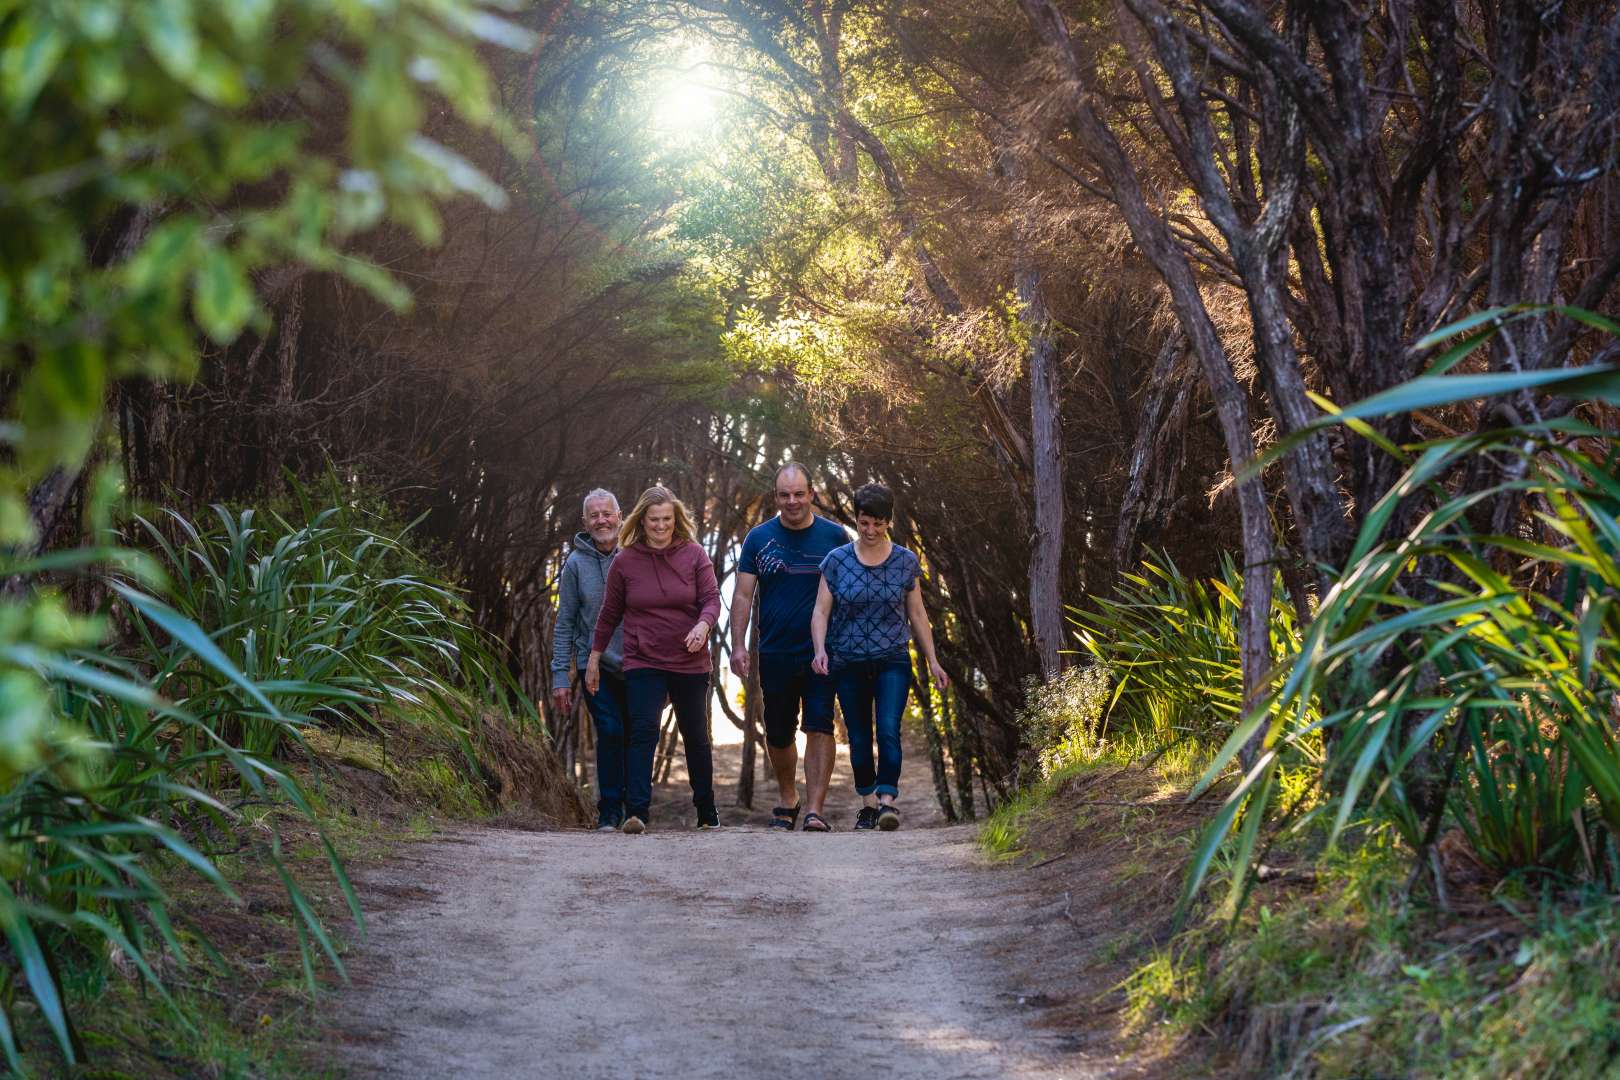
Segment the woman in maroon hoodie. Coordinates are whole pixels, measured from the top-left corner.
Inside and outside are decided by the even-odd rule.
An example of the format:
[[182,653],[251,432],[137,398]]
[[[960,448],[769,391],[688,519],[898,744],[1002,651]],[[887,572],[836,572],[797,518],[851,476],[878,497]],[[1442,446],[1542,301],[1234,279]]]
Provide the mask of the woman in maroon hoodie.
[[721,611],[719,592],[712,562],[694,538],[689,511],[667,488],[656,486],[646,490],[621,526],[620,551],[609,570],[584,679],[592,695],[600,681],[599,661],[621,620],[623,624],[623,671],[627,688],[628,737],[625,834],[642,833],[648,821],[660,716],[666,699],[673,703],[683,745],[700,830],[719,827],[714,801],[712,756],[706,714],[711,662],[706,640]]

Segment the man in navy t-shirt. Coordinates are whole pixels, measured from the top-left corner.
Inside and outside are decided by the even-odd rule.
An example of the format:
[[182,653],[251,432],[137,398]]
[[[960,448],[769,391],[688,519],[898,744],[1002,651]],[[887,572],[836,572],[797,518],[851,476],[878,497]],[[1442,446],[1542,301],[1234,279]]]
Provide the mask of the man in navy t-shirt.
[[731,601],[732,671],[744,679],[748,674],[747,634],[757,586],[759,597],[759,667],[768,754],[780,791],[780,804],[772,810],[772,827],[792,831],[801,809],[796,786],[797,754],[795,731],[801,720],[806,739],[804,768],[806,791],[804,831],[831,831],[822,814],[836,753],[833,723],[834,692],[830,678],[811,671],[813,651],[809,624],[820,584],[820,563],[829,552],[849,542],[845,529],[813,513],[809,471],[792,461],[777,472],[774,483],[777,516],[751,529],[744,540]]

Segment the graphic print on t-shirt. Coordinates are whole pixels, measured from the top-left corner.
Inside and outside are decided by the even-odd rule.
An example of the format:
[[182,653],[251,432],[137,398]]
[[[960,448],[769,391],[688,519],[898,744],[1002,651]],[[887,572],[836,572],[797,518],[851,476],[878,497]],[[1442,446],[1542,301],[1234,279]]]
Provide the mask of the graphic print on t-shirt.
[[752,529],[745,539],[737,567],[740,572],[757,575],[760,602],[759,627],[760,651],[767,653],[810,654],[809,623],[819,585],[820,563],[827,553],[849,541],[845,529],[816,515],[806,528],[794,530],[783,526],[779,518],[773,518]]
[[808,558],[801,549],[787,547],[773,538],[767,541],[755,557],[755,564],[758,568],[758,576],[765,576],[779,573],[820,575],[819,559]]

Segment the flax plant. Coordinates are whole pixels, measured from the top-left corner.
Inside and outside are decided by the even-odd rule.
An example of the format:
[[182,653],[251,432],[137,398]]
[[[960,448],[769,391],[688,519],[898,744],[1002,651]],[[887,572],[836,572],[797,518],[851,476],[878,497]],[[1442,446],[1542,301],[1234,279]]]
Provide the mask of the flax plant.
[[[1620,681],[1615,645],[1620,638],[1620,524],[1620,467],[1609,432],[1571,417],[1492,428],[1409,447],[1390,446],[1362,421],[1367,417],[1531,390],[1612,402],[1620,397],[1620,370],[1612,366],[1455,376],[1444,373],[1514,319],[1536,316],[1540,309],[1502,309],[1474,316],[1425,339],[1424,348],[1463,336],[1439,356],[1428,375],[1325,418],[1322,424],[1343,423],[1409,463],[1401,478],[1367,513],[1352,551],[1299,644],[1281,665],[1275,691],[1236,726],[1194,792],[1201,795],[1256,732],[1263,732],[1263,751],[1226,800],[1195,852],[1183,905],[1194,897],[1219,854],[1236,868],[1228,910],[1241,904],[1265,816],[1277,812],[1280,771],[1304,762],[1316,770],[1324,797],[1293,817],[1293,829],[1322,820],[1331,844],[1357,823],[1393,828],[1420,865],[1447,819],[1462,829],[1482,863],[1499,873],[1569,873],[1620,881],[1620,765],[1612,716]],[[1521,506],[1520,526],[1507,535],[1491,529],[1492,508]],[[1409,499],[1424,507],[1407,528],[1390,531]],[[1620,335],[1620,326],[1580,311],[1582,321]],[[1470,485],[1465,479],[1488,471],[1496,482]]]

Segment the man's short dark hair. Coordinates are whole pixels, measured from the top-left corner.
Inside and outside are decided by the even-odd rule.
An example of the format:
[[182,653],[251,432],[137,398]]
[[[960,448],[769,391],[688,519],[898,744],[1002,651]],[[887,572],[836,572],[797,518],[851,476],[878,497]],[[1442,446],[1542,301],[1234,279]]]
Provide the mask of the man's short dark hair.
[[892,520],[894,508],[894,498],[889,488],[882,484],[873,482],[864,485],[855,491],[853,499],[856,514],[887,521]]
[[783,474],[792,471],[797,471],[804,479],[807,487],[812,486],[812,478],[807,467],[799,462],[790,460],[779,467],[773,478],[773,484],[780,481]]

